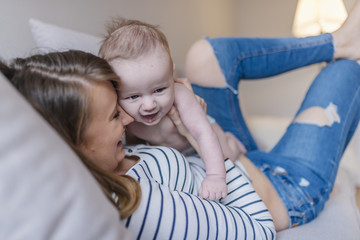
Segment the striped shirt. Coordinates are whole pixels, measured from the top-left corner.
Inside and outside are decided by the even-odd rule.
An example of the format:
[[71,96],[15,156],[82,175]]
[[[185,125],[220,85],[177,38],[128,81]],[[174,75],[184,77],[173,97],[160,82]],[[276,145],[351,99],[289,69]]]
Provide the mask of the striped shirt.
[[271,215],[253,187],[240,165],[233,163],[230,159],[225,159],[226,175],[226,180],[228,188],[228,195],[218,201],[203,200],[198,195],[198,190],[205,175],[205,168],[201,159],[194,157],[186,158],[173,148],[139,145],[126,148],[127,154],[137,155],[141,160],[126,173],[140,182],[142,193],[141,203],[135,212],[128,218],[123,220],[124,225],[134,234],[137,239],[275,239],[275,231]]

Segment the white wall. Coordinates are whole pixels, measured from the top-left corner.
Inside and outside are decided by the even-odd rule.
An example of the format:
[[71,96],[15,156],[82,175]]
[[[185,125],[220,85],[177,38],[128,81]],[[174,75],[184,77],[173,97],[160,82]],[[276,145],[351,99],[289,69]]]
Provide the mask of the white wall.
[[[239,36],[268,37],[291,36],[291,26],[296,7],[297,0],[185,0],[179,1],[175,0],[0,0],[0,57],[5,58],[28,55],[35,46],[28,24],[28,18],[35,18],[50,23],[101,36],[104,32],[104,25],[111,17],[118,16],[143,20],[153,24],[158,24],[167,36],[170,43],[174,60],[178,69],[182,72],[185,55],[187,50],[193,42],[205,35],[212,37],[221,36]],[[286,116],[293,116],[305,92],[311,81],[321,66],[312,66],[275,77],[270,80],[249,81],[241,83],[241,102],[248,115],[271,114]],[[352,6],[355,0],[344,0],[345,4],[348,9]]]
[[231,35],[235,30],[235,24],[234,17],[230,14],[236,0],[183,0],[179,1],[171,0],[153,0],[149,1],[145,0],[0,0],[0,56],[3,58],[10,58],[24,54],[28,54],[29,50],[35,47],[35,43],[32,39],[28,23],[28,18],[36,18],[42,21],[98,35],[104,34],[104,25],[111,17],[120,16],[138,19],[160,26],[167,36],[170,43],[175,62],[181,71],[183,64],[186,52],[191,43],[205,35]]
[[[274,114],[287,117],[294,115],[304,96],[312,80],[321,68],[321,65],[315,65],[297,70],[275,77],[270,78],[270,80],[250,81],[242,82],[240,89],[242,105],[248,115]],[[292,36],[291,28],[296,8],[297,0],[273,0],[269,1],[265,0],[242,0],[236,2],[237,6],[236,20],[237,24],[235,27],[237,33],[242,36],[257,37],[271,37]],[[343,0],[346,8],[350,10],[356,0]]]

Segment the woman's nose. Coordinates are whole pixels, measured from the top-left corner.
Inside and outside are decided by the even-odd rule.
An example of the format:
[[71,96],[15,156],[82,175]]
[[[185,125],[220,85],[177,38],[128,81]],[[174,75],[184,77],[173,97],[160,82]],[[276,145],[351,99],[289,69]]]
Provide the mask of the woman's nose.
[[128,114],[128,113],[123,110],[121,112],[121,120],[123,125],[126,126],[135,120],[134,119],[134,118]]

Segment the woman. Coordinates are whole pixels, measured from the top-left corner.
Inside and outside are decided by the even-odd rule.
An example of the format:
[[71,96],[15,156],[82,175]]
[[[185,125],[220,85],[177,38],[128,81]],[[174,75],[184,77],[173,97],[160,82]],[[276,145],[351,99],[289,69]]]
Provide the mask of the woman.
[[25,59],[17,59],[8,67],[1,63],[1,70],[13,84],[59,133],[78,154],[94,175],[112,201],[117,204],[125,224],[141,238],[169,238],[181,236],[192,238],[221,236],[222,232],[212,226],[223,226],[222,222],[227,223],[226,235],[232,238],[263,235],[274,239],[275,231],[271,217],[264,204],[253,190],[248,179],[239,168],[235,167],[231,160],[226,159],[228,188],[233,193],[219,203],[200,199],[197,195],[192,194],[197,187],[197,180],[204,177],[204,167],[196,157],[188,160],[193,163],[191,167],[182,155],[173,149],[162,147],[150,147],[142,145],[124,149],[122,143],[124,129],[133,119],[123,111],[117,103],[116,86],[119,80],[105,60],[79,51],[58,52],[41,55],[35,55]]
[[[309,204],[306,189],[297,189],[292,198],[303,202],[300,210],[304,210],[304,216],[293,216],[292,205],[282,201],[287,193],[281,187],[281,181],[285,179],[295,187],[298,176],[288,170],[290,174],[280,171],[284,168],[272,169],[271,160],[278,164],[287,163],[302,152],[292,145],[299,143],[295,140],[306,136],[299,130],[291,130],[295,128],[303,129],[306,124],[292,124],[277,148],[268,154],[252,150],[247,156],[264,172],[259,171],[249,160],[242,159],[246,169],[244,170],[239,161],[234,163],[226,158],[225,163],[227,172],[228,196],[218,202],[202,200],[194,192],[205,173],[204,167],[199,159],[189,158],[190,165],[180,153],[173,149],[162,147],[136,146],[122,147],[123,128],[133,120],[118,106],[115,88],[119,81],[105,61],[89,54],[77,51],[45,54],[15,61],[9,68],[2,64],[1,69],[15,86],[50,123],[78,154],[87,165],[112,201],[118,204],[125,225],[139,238],[158,238],[162,239],[181,238],[215,238],[246,239],[275,238],[275,229],[280,230],[295,224],[302,224],[314,218],[321,209],[331,190],[340,157],[360,118],[359,103],[360,68],[356,62],[348,60],[337,61],[330,65],[319,74],[305,100],[302,108],[306,109],[318,101],[329,102],[330,98],[338,107],[338,114],[341,121],[333,124],[325,130],[317,130],[317,125],[308,136],[322,136],[312,142],[319,150],[313,153],[307,153],[304,159],[309,160],[324,158],[331,159],[331,179],[325,183],[321,177],[315,178],[305,166],[293,161],[289,165],[296,164],[298,171],[319,184],[326,184],[327,188],[321,190],[322,197]],[[334,52],[331,34],[310,39],[298,39],[299,43],[307,43],[313,39],[328,39],[326,43],[313,45],[312,50],[325,55],[317,58],[300,53],[309,49],[308,45],[301,47],[296,51],[289,49],[285,51],[305,58],[296,67],[321,61],[332,60],[332,56],[355,58],[339,47]],[[326,147],[341,146],[320,156],[324,152],[320,147],[325,143]],[[350,33],[345,31],[339,35],[333,34],[334,42],[338,43],[342,36],[346,36]],[[324,91],[326,87],[327,98],[318,94]],[[189,77],[195,79],[189,69]],[[252,184],[247,176],[249,172]],[[272,178],[270,173],[277,173]]]

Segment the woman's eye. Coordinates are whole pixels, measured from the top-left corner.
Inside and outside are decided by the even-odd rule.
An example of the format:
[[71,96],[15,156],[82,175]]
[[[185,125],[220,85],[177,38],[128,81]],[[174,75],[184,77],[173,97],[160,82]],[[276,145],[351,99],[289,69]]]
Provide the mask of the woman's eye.
[[120,114],[120,111],[118,111],[114,114],[113,119],[115,119],[119,118]]

